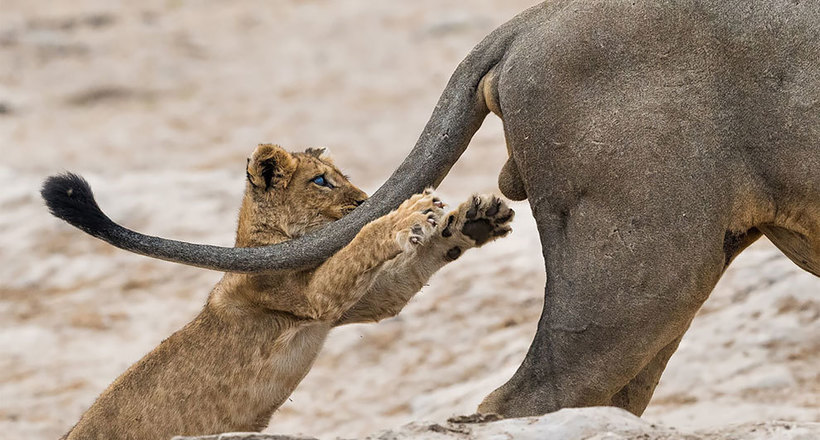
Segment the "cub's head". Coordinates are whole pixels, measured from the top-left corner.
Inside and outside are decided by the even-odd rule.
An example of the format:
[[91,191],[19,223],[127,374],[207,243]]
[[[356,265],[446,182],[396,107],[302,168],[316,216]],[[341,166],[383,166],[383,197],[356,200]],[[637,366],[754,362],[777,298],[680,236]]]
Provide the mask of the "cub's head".
[[280,237],[293,238],[300,236],[327,223],[341,218],[367,199],[367,195],[351,183],[326,154],[324,149],[309,148],[304,153],[290,153],[275,144],[260,144],[247,161],[247,185],[240,216],[237,244],[247,246],[262,245],[277,241]]

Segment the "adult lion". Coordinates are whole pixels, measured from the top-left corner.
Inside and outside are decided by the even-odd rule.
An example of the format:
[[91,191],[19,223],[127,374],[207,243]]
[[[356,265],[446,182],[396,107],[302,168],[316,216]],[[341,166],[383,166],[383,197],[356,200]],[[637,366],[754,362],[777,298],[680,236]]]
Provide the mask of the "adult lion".
[[415,148],[382,188],[359,209],[326,229],[297,240],[265,248],[233,249],[190,244],[141,235],[113,223],[99,212],[92,222],[70,212],[60,216],[86,231],[121,248],[153,257],[224,271],[249,272],[316,265],[351,240],[363,225],[389,211],[410,195],[442,181],[490,110],[503,120],[510,157],[498,181],[503,193],[514,199],[528,198],[539,228],[548,276],[544,308],[532,346],[515,376],[485,399],[478,410],[509,416],[541,414],[564,407],[611,404],[642,414],[667,362],[695,314],[731,260],[763,233],[800,267],[820,276],[820,2],[787,0],[747,1],[729,0],[557,0],[534,6],[494,31],[471,52],[454,73]]

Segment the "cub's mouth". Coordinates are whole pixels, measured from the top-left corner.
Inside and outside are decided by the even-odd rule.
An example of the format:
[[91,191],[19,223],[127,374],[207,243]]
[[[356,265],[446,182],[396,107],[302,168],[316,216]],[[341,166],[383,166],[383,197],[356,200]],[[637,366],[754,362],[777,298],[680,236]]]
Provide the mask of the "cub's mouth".
[[338,207],[322,210],[318,216],[321,220],[319,221],[323,224],[338,220],[351,213],[358,206],[355,204],[351,204]]
[[351,204],[353,205],[348,205],[342,208],[341,210],[341,214],[340,218],[347,215],[357,208],[359,204]]
[[346,205],[341,208],[341,216],[346,216],[366,201],[368,197],[365,195],[363,199],[357,200],[354,201]]

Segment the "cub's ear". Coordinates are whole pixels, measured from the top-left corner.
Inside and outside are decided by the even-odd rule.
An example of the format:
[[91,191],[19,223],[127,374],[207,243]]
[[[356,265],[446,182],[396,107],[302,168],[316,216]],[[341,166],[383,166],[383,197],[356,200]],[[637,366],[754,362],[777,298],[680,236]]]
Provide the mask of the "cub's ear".
[[247,178],[249,182],[253,187],[267,190],[273,188],[286,188],[297,166],[297,160],[288,152],[277,145],[269,144],[260,144],[256,149],[248,160],[247,165]]
[[318,148],[307,148],[305,151],[306,154],[313,156],[317,158],[324,157],[329,158],[330,154],[329,150],[325,147],[320,147]]

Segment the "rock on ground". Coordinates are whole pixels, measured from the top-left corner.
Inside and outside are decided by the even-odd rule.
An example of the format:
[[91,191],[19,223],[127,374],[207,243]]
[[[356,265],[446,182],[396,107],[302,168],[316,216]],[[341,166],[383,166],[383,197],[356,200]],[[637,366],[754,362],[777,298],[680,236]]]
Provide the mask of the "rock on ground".
[[[539,417],[522,418],[478,423],[461,423],[455,418],[445,423],[413,422],[398,429],[383,431],[365,438],[369,440],[445,440],[449,439],[470,440],[536,440],[549,439],[572,440],[625,440],[629,439],[652,440],[722,440],[727,439],[764,440],[806,440],[820,438],[820,423],[776,422],[750,423],[727,426],[719,429],[684,432],[645,421],[621,409],[608,407],[566,409]],[[253,433],[228,433],[217,435],[194,437],[175,437],[174,440],[311,440],[311,438]]]

